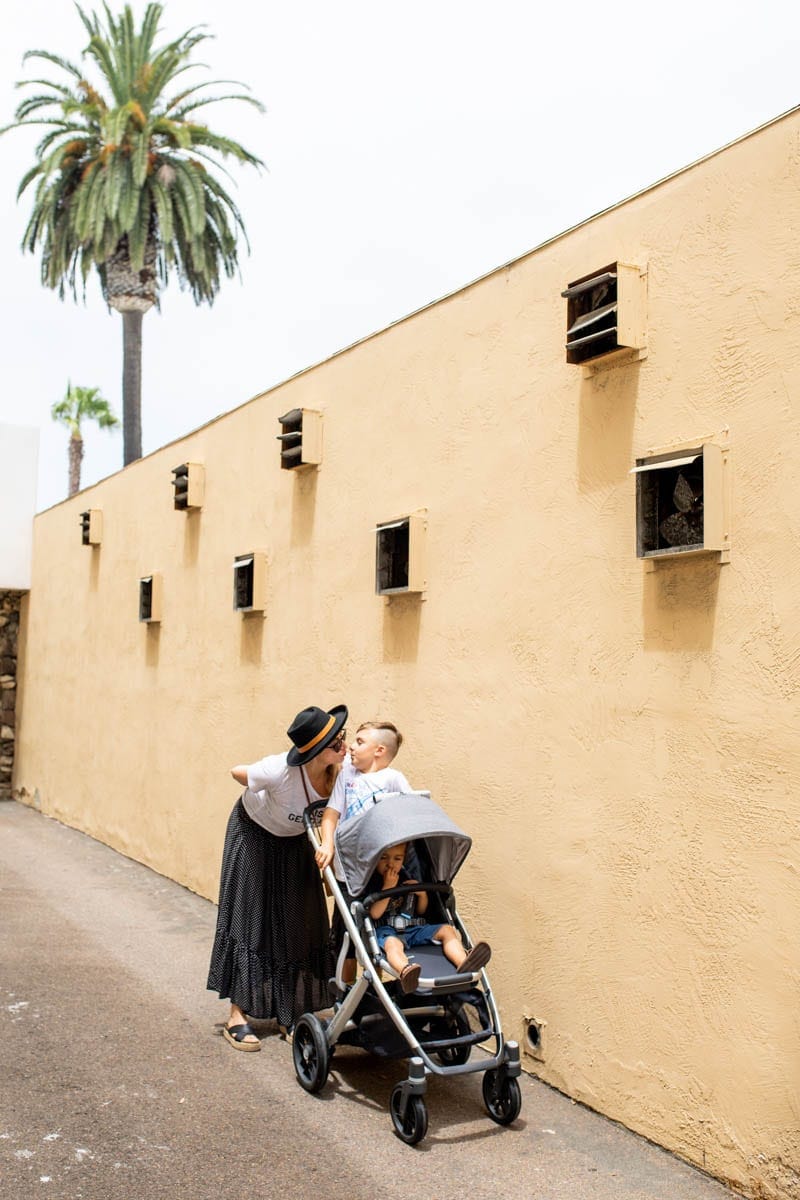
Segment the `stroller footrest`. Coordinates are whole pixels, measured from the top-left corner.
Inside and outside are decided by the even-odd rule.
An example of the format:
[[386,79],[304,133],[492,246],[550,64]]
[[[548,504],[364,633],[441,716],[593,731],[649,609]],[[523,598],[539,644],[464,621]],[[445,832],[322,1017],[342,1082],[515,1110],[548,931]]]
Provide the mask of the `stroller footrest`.
[[450,985],[455,983],[462,987],[472,982],[474,976],[473,973],[462,973],[455,970],[444,976],[430,977],[421,976],[419,987],[436,988]]

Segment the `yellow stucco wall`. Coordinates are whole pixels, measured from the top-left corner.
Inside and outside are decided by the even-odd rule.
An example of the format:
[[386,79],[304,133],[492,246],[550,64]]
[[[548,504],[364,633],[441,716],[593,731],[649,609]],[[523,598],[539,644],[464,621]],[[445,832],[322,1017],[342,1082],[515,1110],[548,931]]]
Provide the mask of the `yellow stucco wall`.
[[[227,768],[286,746],[284,731],[294,712],[310,703],[348,702],[354,722],[379,714],[396,720],[408,739],[397,765],[438,799],[476,839],[458,891],[466,922],[496,947],[492,973],[508,1033],[523,1040],[525,1016],[544,1022],[543,1059],[525,1065],[561,1089],[757,1196],[799,1196],[800,954],[798,685],[800,668],[798,540],[800,493],[800,117],[794,113],[454,295],[307,372],[36,518],[33,583],[23,622],[16,785],[23,800],[214,898],[223,828],[236,792]],[[732,561],[690,557],[647,571],[635,557],[634,460],[650,451],[711,438],[730,445]],[[645,264],[648,272],[648,356],[590,378],[564,363],[565,284],[613,261]],[[419,509],[427,509],[427,593],[386,601],[374,595],[374,525]],[[277,416],[296,405],[324,410],[324,462],[318,473],[294,474],[278,470]],[[250,549],[266,551],[269,573],[266,618],[241,618],[231,606],[233,557]],[[205,506],[189,517],[172,510],[171,469],[186,459],[206,464]],[[164,575],[163,622],[150,628],[137,623],[137,579],[153,571]],[[78,513],[103,508],[104,544],[94,551],[80,546]]]

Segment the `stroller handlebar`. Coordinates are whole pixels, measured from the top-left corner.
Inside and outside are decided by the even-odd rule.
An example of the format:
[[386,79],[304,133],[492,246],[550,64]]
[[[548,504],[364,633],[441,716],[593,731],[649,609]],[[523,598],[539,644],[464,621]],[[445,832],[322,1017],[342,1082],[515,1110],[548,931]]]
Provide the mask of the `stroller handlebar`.
[[316,830],[319,823],[319,819],[318,815],[328,806],[328,799],[322,799],[314,802],[307,805],[303,812],[303,822],[304,828],[307,833],[311,830]]

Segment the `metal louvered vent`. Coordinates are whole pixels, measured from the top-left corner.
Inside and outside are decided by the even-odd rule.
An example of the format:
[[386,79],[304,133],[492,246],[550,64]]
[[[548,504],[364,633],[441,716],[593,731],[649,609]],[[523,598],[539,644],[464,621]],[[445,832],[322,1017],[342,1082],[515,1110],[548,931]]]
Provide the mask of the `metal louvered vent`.
[[254,561],[252,554],[236,558],[234,565],[234,609],[238,611],[251,609],[253,605]]
[[162,584],[161,574],[155,573],[139,579],[139,621],[146,623],[157,623],[161,621]]
[[407,519],[380,526],[376,531],[376,590],[379,595],[408,590],[409,574],[409,523]]
[[275,436],[281,443],[281,468],[291,470],[299,468],[319,465],[322,460],[322,414],[314,410],[294,408],[279,418],[281,433]]
[[139,591],[139,621],[150,621],[152,612],[152,577],[145,577],[140,580]]
[[616,263],[596,275],[570,285],[561,295],[568,300],[568,316],[566,342],[567,362],[580,363],[617,349],[619,345],[617,337],[617,322],[618,300]]
[[281,432],[277,437],[281,444],[281,469],[292,469],[302,465],[302,409],[293,409],[279,418]]
[[237,556],[233,564],[234,579],[233,584],[233,610],[245,613],[263,610],[265,606],[266,586],[266,554],[257,551]]
[[561,294],[567,301],[566,359],[571,364],[589,363],[619,350],[646,350],[645,310],[646,294],[646,270],[617,261],[571,283]]
[[202,464],[193,462],[182,464],[172,470],[174,494],[174,509],[180,511],[185,511],[202,507],[204,496],[204,468]]
[[376,593],[385,596],[401,593],[421,593],[426,589],[425,566],[426,509],[393,521],[381,523],[376,529]]
[[633,470],[636,477],[637,529],[637,557],[648,558],[729,549],[727,526],[727,480],[724,474],[727,458],[716,444],[707,443],[699,447],[639,460]]
[[101,544],[102,538],[102,509],[90,509],[80,514],[81,538],[83,545],[96,546]]

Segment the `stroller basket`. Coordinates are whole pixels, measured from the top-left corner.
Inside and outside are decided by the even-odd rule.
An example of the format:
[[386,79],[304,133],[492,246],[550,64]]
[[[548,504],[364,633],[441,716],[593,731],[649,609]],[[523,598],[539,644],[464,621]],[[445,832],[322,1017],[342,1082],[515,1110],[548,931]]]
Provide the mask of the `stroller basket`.
[[[373,807],[337,827],[335,842],[348,894],[361,898],[350,902],[330,867],[324,869],[325,880],[346,931],[333,986],[335,997],[332,1015],[324,1019],[306,1012],[296,1023],[293,1046],[294,1069],[300,1086],[312,1093],[322,1090],[336,1045],[354,1045],[380,1055],[408,1058],[408,1077],[393,1088],[388,1105],[395,1135],[413,1146],[426,1135],[428,1118],[425,1096],[428,1076],[483,1073],[483,1099],[490,1117],[499,1125],[512,1124],[521,1108],[519,1045],[505,1039],[486,970],[460,972],[446,959],[439,944],[409,947],[408,953],[422,968],[416,990],[407,994],[400,986],[398,972],[390,965],[379,946],[369,909],[376,899],[425,892],[430,900],[425,914],[431,924],[452,924],[468,950],[472,943],[456,909],[452,881],[467,856],[472,842],[425,793],[376,795]],[[379,859],[386,849],[402,843],[413,847],[420,866],[419,882],[364,895]],[[320,847],[318,828],[325,801],[310,805],[304,813],[305,830],[314,850]],[[346,985],[343,970],[346,958],[355,958],[362,969],[354,984]],[[481,1046],[480,1057],[469,1061],[474,1047]]]

